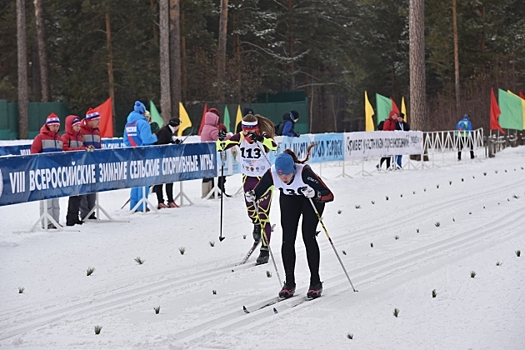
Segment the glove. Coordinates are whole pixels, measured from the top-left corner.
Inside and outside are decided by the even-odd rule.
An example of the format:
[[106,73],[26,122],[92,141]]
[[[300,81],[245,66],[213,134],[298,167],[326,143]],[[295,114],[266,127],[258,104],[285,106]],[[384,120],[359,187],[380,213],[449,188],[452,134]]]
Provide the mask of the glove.
[[302,193],[306,198],[313,198],[317,197],[317,193],[314,189],[309,186],[305,186],[307,187],[303,188]]
[[93,152],[95,148],[93,145],[90,145],[88,146],[84,149],[88,152]]
[[254,191],[252,190],[251,190],[247,192],[246,191],[245,196],[246,202],[250,203],[254,203],[256,200],[256,196]]
[[295,137],[300,137],[300,133],[296,132],[295,133]]
[[226,136],[227,132],[226,134],[226,130],[219,130],[218,135],[219,140],[222,141],[223,141]]
[[172,142],[175,144],[181,144],[182,142],[180,139],[176,139]]
[[264,137],[261,135],[251,132],[252,133],[248,133],[248,137],[252,140],[254,141],[261,142],[264,140]]

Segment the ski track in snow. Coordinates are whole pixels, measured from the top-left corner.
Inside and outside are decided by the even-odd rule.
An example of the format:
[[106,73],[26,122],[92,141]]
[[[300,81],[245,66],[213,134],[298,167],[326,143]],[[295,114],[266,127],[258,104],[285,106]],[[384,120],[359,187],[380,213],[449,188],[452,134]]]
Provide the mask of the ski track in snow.
[[[245,265],[236,266],[235,258],[227,256],[205,260],[197,265],[143,272],[131,277],[116,277],[112,282],[89,291],[89,297],[74,290],[70,293],[64,292],[59,299],[41,299],[20,304],[1,304],[0,347],[47,348],[45,340],[38,341],[39,334],[68,332],[72,325],[79,325],[88,320],[140,319],[144,322],[158,322],[149,306],[162,299],[169,310],[160,320],[173,323],[173,331],[153,337],[150,341],[138,341],[132,337],[129,341],[112,343],[106,338],[101,348],[160,348],[185,349],[233,347],[242,332],[255,332],[271,323],[275,317],[283,318],[313,308],[333,308],[345,301],[356,303],[375,298],[384,291],[398,287],[411,280],[424,277],[450,263],[464,259],[509,240],[522,237],[525,224],[525,200],[511,198],[515,194],[525,197],[524,171],[502,172],[496,183],[494,174],[483,175],[483,164],[472,163],[472,169],[456,175],[448,169],[434,169],[391,174],[397,180],[407,178],[415,183],[397,188],[390,176],[367,178],[326,180],[338,199],[338,187],[343,181],[350,183],[344,188],[359,195],[349,196],[347,201],[328,204],[323,219],[358,293],[354,293],[336,258],[321,226],[318,239],[321,251],[321,275],[326,289],[322,298],[305,302],[306,286],[298,287],[295,297],[276,303],[278,287],[274,276],[258,294],[254,289],[230,291],[230,295],[221,295],[221,299],[212,298],[210,290],[227,285],[240,286],[243,279],[251,281],[265,270],[275,274],[272,264],[253,267],[255,253]],[[296,244],[298,277],[306,276],[304,261],[305,250],[299,233]],[[282,264],[279,251],[280,234],[273,234],[272,249],[282,278]],[[67,344],[69,348],[85,349],[93,345],[84,335]],[[382,187],[370,196],[365,186],[375,186],[379,183]],[[229,226],[247,227],[244,216]],[[278,203],[273,201],[272,220],[278,219]],[[231,334],[221,343],[214,340],[223,334]],[[32,333],[31,341],[25,344],[22,338]],[[49,346],[59,348],[64,344],[58,342]],[[207,310],[207,317],[198,317],[203,310]],[[242,309],[243,304],[251,313],[245,314]],[[150,309],[146,317],[143,304]],[[2,247],[9,247],[10,242],[2,242]],[[372,215],[359,215],[366,212],[376,213]],[[240,251],[239,261],[246,252]],[[241,201],[238,196],[230,200]],[[334,213],[339,209],[343,215]],[[391,187],[384,183],[393,182]],[[196,298],[200,305],[194,305]]]

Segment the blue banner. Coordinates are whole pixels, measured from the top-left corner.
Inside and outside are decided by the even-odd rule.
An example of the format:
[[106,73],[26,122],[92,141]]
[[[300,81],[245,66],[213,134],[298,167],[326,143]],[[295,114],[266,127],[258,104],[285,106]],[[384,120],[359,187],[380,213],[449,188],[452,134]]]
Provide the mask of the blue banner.
[[0,206],[23,202],[62,197],[126,188],[138,187],[217,176],[216,143],[196,143],[194,144],[169,145],[129,148],[118,148],[105,150],[62,152],[0,158]]

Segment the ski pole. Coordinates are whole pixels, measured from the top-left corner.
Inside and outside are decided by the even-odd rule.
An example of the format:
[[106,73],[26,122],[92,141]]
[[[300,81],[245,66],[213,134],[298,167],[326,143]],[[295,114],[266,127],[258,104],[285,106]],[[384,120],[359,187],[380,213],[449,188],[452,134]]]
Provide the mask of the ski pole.
[[[221,190],[221,202],[220,221],[220,232],[219,241],[221,242],[226,238],[224,237],[223,236],[223,207],[224,195],[224,191]],[[221,179],[223,178],[224,174],[224,170],[225,154],[222,154],[225,152],[221,152],[221,163],[222,161],[221,168]],[[217,182],[220,182],[220,178],[219,181]]]
[[261,227],[262,238],[263,240],[263,246],[265,243],[268,248],[271,258],[273,264],[278,278],[279,286],[282,286],[283,284],[281,280],[277,266],[274,257],[273,253],[269,245],[265,230],[265,225],[263,225],[261,220],[259,216],[259,208],[258,203],[254,203],[255,210],[256,214],[256,218],[259,223]]
[[354,292],[359,292],[354,287],[347,272],[339,255],[332,241],[331,237],[330,237],[326,228],[320,216],[318,211],[314,204],[312,199],[308,198],[317,217],[319,222],[320,222],[325,233],[337,257],[339,261],[352,288]]
[[122,209],[130,202],[130,198],[128,198],[126,202],[125,202],[121,208]]

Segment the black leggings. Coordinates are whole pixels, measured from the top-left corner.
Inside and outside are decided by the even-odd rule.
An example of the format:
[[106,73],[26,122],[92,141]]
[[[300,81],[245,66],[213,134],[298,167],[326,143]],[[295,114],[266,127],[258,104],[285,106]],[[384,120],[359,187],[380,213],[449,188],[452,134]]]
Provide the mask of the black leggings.
[[[297,230],[300,216],[303,215],[302,226],[302,237],[306,248],[308,265],[310,270],[310,285],[320,283],[319,270],[320,256],[319,247],[316,238],[316,230],[318,223],[318,219],[312,207],[309,199],[303,196],[293,196],[280,194],[281,223],[283,234],[283,241],[281,250],[286,278],[287,284],[295,284],[295,277],[294,273],[296,260],[295,243],[297,235]],[[313,201],[320,216],[324,209],[324,203],[320,203]]]

